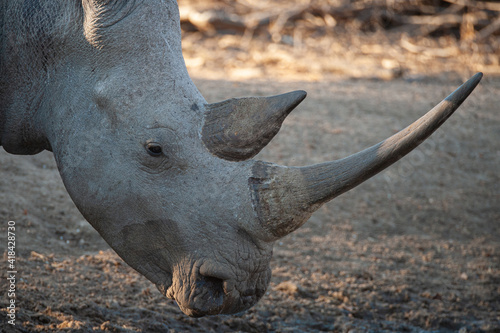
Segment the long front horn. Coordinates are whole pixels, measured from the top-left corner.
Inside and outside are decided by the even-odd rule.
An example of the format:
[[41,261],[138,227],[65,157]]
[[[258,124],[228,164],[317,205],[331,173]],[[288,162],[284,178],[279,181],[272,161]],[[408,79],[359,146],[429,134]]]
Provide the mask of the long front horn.
[[324,203],[353,188],[397,161],[415,148],[433,133],[439,126],[443,124],[471,93],[480,81],[483,73],[477,73],[461,86],[426,114],[406,128],[387,139],[369,148],[348,157],[338,160],[305,167],[286,167],[259,161],[255,162],[252,171],[253,175],[249,180],[254,208],[258,216],[264,236],[268,240],[275,240],[288,234],[303,225],[314,211]]

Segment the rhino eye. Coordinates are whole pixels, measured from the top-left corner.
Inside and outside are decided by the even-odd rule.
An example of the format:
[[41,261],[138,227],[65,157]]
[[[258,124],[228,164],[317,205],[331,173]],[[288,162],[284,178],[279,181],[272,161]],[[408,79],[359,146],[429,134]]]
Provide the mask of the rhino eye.
[[147,143],[146,148],[148,152],[151,156],[157,157],[162,155],[162,146],[157,143]]

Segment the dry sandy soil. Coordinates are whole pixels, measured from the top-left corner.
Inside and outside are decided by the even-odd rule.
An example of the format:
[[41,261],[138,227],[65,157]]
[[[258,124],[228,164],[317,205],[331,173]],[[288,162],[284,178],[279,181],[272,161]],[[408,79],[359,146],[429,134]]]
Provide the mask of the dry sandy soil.
[[[114,253],[78,212],[64,189],[51,154],[46,152],[33,156],[16,156],[0,151],[0,217],[2,289],[0,331],[13,331],[6,319],[7,221],[15,220],[18,279],[16,296],[18,308],[15,332],[93,331],[116,332],[315,332],[500,332],[500,80],[486,77],[468,101],[425,144],[389,169],[320,209],[305,226],[277,243],[272,264],[273,278],[267,293],[255,307],[239,315],[192,319],[182,314],[174,302],[163,297],[152,284],[129,267]],[[326,82],[211,81],[199,79],[195,81],[209,102],[239,96],[275,94],[297,89],[306,89],[310,96],[285,122],[281,132],[257,158],[293,165],[304,165],[343,157],[378,142],[416,119],[460,84],[458,78],[446,83],[442,78],[414,80],[400,78],[392,81],[339,79]]]

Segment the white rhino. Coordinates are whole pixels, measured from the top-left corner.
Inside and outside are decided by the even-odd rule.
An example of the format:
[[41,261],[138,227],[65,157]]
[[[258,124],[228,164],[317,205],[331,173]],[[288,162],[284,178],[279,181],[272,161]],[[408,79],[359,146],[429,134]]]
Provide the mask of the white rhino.
[[423,117],[402,131],[372,147],[341,160],[305,167],[285,167],[252,159],[277,133],[284,119],[307,95],[302,90],[268,98],[241,98],[208,105],[188,76],[181,50],[181,35],[177,2],[169,0],[3,0],[0,5],[0,143],[6,151],[15,154],[35,154],[43,150],[52,151],[67,190],[81,213],[127,263],[155,284],[163,294],[176,300],[183,312],[191,316],[238,313],[251,307],[263,296],[271,277],[270,262],[274,242],[298,228],[324,203],[354,187],[390,165],[412,150],[442,124],[467,97],[479,82],[482,74],[478,73]]

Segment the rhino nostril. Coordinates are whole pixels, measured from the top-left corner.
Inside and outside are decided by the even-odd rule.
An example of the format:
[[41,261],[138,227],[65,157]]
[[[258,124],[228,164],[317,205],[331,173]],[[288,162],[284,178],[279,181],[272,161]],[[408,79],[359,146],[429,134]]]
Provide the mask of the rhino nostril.
[[214,299],[220,301],[221,305],[222,304],[224,295],[224,280],[211,276],[200,275],[200,277],[197,282],[197,287],[203,289],[208,290],[211,292]]

